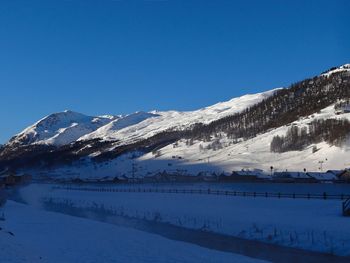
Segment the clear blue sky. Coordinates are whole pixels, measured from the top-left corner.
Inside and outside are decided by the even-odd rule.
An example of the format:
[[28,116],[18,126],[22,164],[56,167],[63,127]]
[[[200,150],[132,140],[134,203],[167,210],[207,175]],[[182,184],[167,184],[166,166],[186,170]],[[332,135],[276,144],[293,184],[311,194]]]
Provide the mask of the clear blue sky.
[[318,0],[298,1],[262,0],[250,1],[199,0],[137,1],[130,0],[110,1],[82,0],[62,1],[27,1],[5,0],[0,2],[0,117],[1,121],[0,143],[40,118],[51,113],[68,109],[92,115],[99,114],[123,114],[140,110],[167,109],[192,110],[247,93],[254,93],[285,85],[319,73],[330,67],[350,62],[350,1],[326,1]]

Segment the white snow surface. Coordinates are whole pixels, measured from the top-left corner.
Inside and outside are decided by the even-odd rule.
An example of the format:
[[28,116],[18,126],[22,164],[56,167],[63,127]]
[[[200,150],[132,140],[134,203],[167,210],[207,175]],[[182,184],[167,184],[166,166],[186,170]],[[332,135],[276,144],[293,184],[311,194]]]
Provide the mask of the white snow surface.
[[279,89],[274,89],[272,90],[255,94],[250,94],[235,98],[225,102],[218,103],[214,105],[194,111],[188,111],[184,112],[178,111],[153,111],[149,113],[157,115],[151,118],[148,118],[134,125],[129,125],[122,129],[113,125],[108,125],[99,129],[94,132],[83,136],[78,140],[85,140],[97,138],[101,138],[105,140],[121,140],[125,143],[150,137],[162,131],[169,129],[184,129],[195,123],[204,123],[206,124],[218,119],[240,112],[258,103],[272,95]]
[[[111,210],[120,215],[141,219],[153,220],[156,214],[159,221],[183,227],[208,231],[285,246],[334,254],[342,256],[350,256],[350,221],[340,213],[342,202],[338,200],[326,200],[290,199],[218,196],[214,195],[190,194],[142,193],[126,193],[83,191],[71,191],[63,189],[53,189],[46,185],[31,185],[21,191],[23,198],[35,194],[38,198],[44,197],[59,203],[69,201],[77,207],[87,208],[96,206]],[[312,184],[306,191],[313,191]],[[30,205],[34,201],[29,201]],[[136,188],[141,186],[137,184]]]
[[[244,256],[207,249],[196,245],[167,239],[156,235],[132,229],[86,219],[78,218],[61,214],[42,211],[31,206],[24,205],[11,201],[5,207],[6,221],[0,222],[0,257],[1,262],[12,263],[32,262],[55,263],[69,262],[82,263],[108,262],[119,263],[129,262],[133,263],[150,262],[159,263],[170,262],[174,263],[231,262],[251,263],[266,262]],[[9,231],[15,235],[10,235]]]
[[321,75],[324,76],[329,77],[331,75],[335,73],[344,72],[350,72],[350,64],[345,64],[341,66],[327,72]]
[[[209,143],[201,141],[195,141],[193,145],[186,145],[185,141],[180,141],[175,149],[171,144],[159,150],[162,156],[155,158],[151,152],[139,158],[146,166],[151,164],[151,160],[158,160],[158,164],[162,160],[171,160],[168,162],[164,162],[164,169],[169,162],[174,163],[171,167],[177,167],[177,164],[181,164],[182,169],[194,167],[211,167],[213,171],[219,172],[223,171],[227,172],[236,171],[243,169],[260,169],[268,172],[273,165],[275,171],[301,171],[305,168],[309,171],[322,171],[342,169],[350,167],[349,157],[350,155],[350,141],[345,142],[342,147],[333,146],[323,142],[307,147],[303,150],[299,151],[292,151],[281,153],[275,153],[270,151],[270,144],[274,136],[279,135],[285,135],[290,126],[307,127],[312,120],[336,118],[350,120],[350,113],[346,113],[338,115],[335,113],[334,104],[318,112],[287,125],[272,130],[248,140],[237,143],[233,143],[224,135],[220,141],[223,148],[215,150],[199,150],[201,144],[205,148]],[[181,160],[175,161],[172,156],[182,156]],[[313,146],[316,146],[318,150],[313,154]],[[322,168],[320,163],[322,161]]]

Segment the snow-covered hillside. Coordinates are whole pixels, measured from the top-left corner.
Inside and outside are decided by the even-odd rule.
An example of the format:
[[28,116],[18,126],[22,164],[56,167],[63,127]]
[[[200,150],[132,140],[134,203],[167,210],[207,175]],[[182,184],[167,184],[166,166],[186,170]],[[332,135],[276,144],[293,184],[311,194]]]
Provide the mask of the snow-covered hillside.
[[186,112],[174,111],[165,111],[139,112],[124,116],[107,115],[95,117],[82,114],[71,111],[66,111],[52,114],[40,120],[11,139],[10,144],[18,144],[22,145],[37,144],[44,144],[60,146],[76,141],[95,139],[112,140],[121,140],[125,143],[135,140],[147,138],[160,132],[172,128],[181,129],[195,123],[208,123],[212,121],[241,111],[265,99],[273,94],[277,90],[272,90],[266,92],[239,97],[226,102],[219,103],[199,110]]
[[117,120],[95,131],[80,138],[79,140],[84,140],[100,138],[104,140],[121,140],[125,143],[132,141],[150,137],[162,131],[173,128],[182,129],[186,128],[195,123],[207,123],[241,111],[265,99],[273,94],[277,89],[266,92],[244,96],[232,99],[230,101],[218,103],[208,107],[194,111],[180,112],[182,111],[153,111],[149,113],[139,113],[139,117],[144,121],[134,122],[130,123],[130,125],[126,125],[122,128],[119,124],[121,120]]
[[17,135],[10,140],[9,144],[18,144],[23,145],[34,144],[46,144],[61,145],[68,144],[76,140],[82,136],[95,130],[107,124],[116,119],[120,119],[120,116],[109,116],[93,117],[67,110],[66,111],[52,114],[40,120]]
[[[304,167],[308,171],[322,171],[348,168],[350,164],[348,158],[350,154],[350,142],[345,143],[342,147],[333,146],[323,142],[311,145],[300,151],[291,151],[283,153],[275,153],[270,151],[270,145],[273,137],[277,135],[285,135],[289,127],[293,126],[302,127],[307,127],[313,120],[334,118],[350,120],[350,113],[337,114],[333,104],[317,113],[300,119],[292,123],[259,135],[254,138],[236,143],[234,143],[223,134],[220,139],[214,138],[209,142],[195,140],[190,144],[184,139],[178,141],[175,148],[173,144],[157,149],[157,154],[150,152],[145,154],[137,152],[133,152],[103,163],[96,164],[88,158],[71,166],[63,166],[57,169],[30,171],[36,175],[48,175],[57,178],[107,179],[117,177],[121,178],[128,177],[143,177],[165,171],[176,174],[195,175],[201,172],[229,173],[243,169],[248,170],[260,169],[269,174],[271,165],[275,171],[303,171]],[[221,146],[212,147],[214,141]]]
[[[199,172],[198,168],[202,165],[209,167],[214,171],[219,172],[221,171],[230,172],[234,170],[249,169],[261,169],[265,171],[269,171],[271,166],[275,167],[275,171],[284,171],[287,169],[290,171],[301,171],[305,168],[309,171],[319,171],[322,167],[322,170],[339,169],[350,167],[350,163],[348,159],[350,152],[350,142],[346,143],[341,147],[333,146],[323,142],[306,147],[303,151],[291,151],[283,153],[275,153],[270,151],[270,145],[273,137],[277,135],[285,135],[289,127],[293,126],[302,127],[307,127],[313,120],[334,118],[350,120],[350,113],[346,113],[337,115],[333,104],[320,112],[298,120],[290,124],[272,130],[248,140],[235,143],[223,135],[221,139],[215,139],[221,146],[213,147],[207,147],[213,142],[194,141],[192,145],[188,145],[185,140],[180,141],[176,147],[169,145],[159,150],[160,154],[157,158],[151,153],[146,154],[140,158],[144,163],[152,164],[151,160],[170,160],[171,163],[175,162],[171,167],[173,168],[180,164],[183,169],[195,167],[194,171]],[[174,156],[181,156],[180,160],[172,158]],[[163,168],[166,168],[167,162],[164,162]],[[313,152],[315,146],[317,151]]]
[[[0,168],[7,169],[12,165],[14,170],[25,167],[20,171],[38,175],[43,174],[68,178],[76,177],[83,178],[111,178],[140,177],[157,174],[166,171],[176,174],[196,175],[201,172],[229,173],[243,169],[270,171],[271,166],[277,171],[317,171],[333,169],[338,170],[350,167],[348,159],[350,151],[350,143],[347,139],[350,122],[350,95],[349,91],[350,75],[350,63],[337,68],[333,68],[321,75],[295,83],[288,88],[272,90],[260,93],[247,95],[236,98],[194,111],[164,111],[138,112],[123,116],[108,115],[93,117],[69,111],[53,114],[42,119],[13,138],[0,152]],[[296,147],[272,148],[271,143],[275,137],[280,140],[278,145],[284,145],[281,138],[291,131],[290,127],[296,127],[301,143]],[[296,145],[296,139],[288,137],[289,144]],[[66,147],[47,147],[46,145],[62,146],[70,144]],[[325,120],[323,124],[315,121],[320,119]],[[318,133],[314,132],[318,124]],[[309,132],[311,126],[314,133]],[[341,119],[336,121],[329,119]]]

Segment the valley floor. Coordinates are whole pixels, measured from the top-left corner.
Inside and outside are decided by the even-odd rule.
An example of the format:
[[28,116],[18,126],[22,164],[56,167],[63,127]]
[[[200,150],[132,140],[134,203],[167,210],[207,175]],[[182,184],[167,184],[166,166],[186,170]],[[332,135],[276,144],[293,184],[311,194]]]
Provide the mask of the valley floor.
[[170,240],[154,234],[147,233],[129,228],[125,228],[92,220],[85,219],[39,210],[32,206],[10,201],[5,207],[6,221],[0,222],[0,262],[7,263],[12,263],[28,262],[32,263],[41,262],[55,262],[59,263],[66,262],[78,263],[115,262],[121,263],[128,262],[194,262],[233,262],[252,263],[264,261],[230,253],[226,253],[201,247],[188,243]]
[[[20,189],[16,199],[28,204],[24,205],[11,201],[5,207],[6,221],[0,223],[0,255],[6,260],[0,262],[259,262],[263,259],[272,262],[350,262],[350,219],[341,215],[341,200],[321,200],[239,197],[192,194],[99,192],[59,189],[55,185],[33,184]],[[232,245],[242,240],[241,245],[235,250],[221,242],[220,235],[225,239],[232,237]],[[318,187],[304,185],[303,192],[321,191]],[[244,248],[244,240],[253,245],[248,252]],[[179,231],[180,237],[174,238],[172,234],[161,232]],[[271,256],[271,254],[280,255],[282,249],[287,249],[282,257]],[[151,225],[155,229],[145,229],[145,224]],[[332,192],[345,189],[329,188]],[[299,253],[298,260],[292,258]],[[259,187],[272,187],[267,184]],[[332,258],[331,254],[341,256]],[[6,232],[11,231],[14,236]]]

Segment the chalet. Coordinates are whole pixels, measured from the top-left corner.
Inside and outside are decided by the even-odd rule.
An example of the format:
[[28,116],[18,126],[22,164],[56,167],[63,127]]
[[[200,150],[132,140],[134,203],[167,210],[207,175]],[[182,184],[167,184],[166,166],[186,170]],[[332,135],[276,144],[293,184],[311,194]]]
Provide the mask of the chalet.
[[294,182],[294,180],[291,174],[289,173],[291,172],[279,172],[275,171],[273,175],[273,180],[279,182],[289,183],[290,181],[290,183]]
[[174,176],[174,180],[172,181],[181,182],[195,182],[199,180],[200,179],[196,176],[191,175],[187,174],[177,174],[175,175]]
[[163,172],[159,172],[152,176],[147,177],[147,180],[155,182],[166,182],[170,180],[168,173],[164,170]]
[[217,181],[219,180],[219,176],[215,173],[207,172],[200,172],[199,174],[198,172],[197,178],[201,180],[210,182]]
[[262,171],[260,170],[248,170],[243,169],[239,171],[233,171],[231,175],[229,176],[222,177],[223,180],[228,181],[255,181],[260,180],[264,177],[265,177]]
[[114,183],[120,183],[122,180],[118,177],[117,176],[113,178],[112,181]]
[[337,179],[339,175],[345,171],[343,170],[328,170],[327,173],[331,173],[337,177]]
[[316,179],[318,181],[328,182],[332,181],[337,180],[337,176],[330,172],[307,172],[307,175],[311,177],[312,178]]
[[345,169],[345,170],[341,172],[338,176],[339,180],[346,182],[350,182],[350,171],[349,169]]
[[80,178],[75,178],[71,180],[72,183],[77,184],[82,184],[85,182]]
[[282,172],[274,172],[273,179],[274,181],[281,182],[289,183],[296,182],[301,182],[312,183],[317,182],[317,180],[306,173],[302,172],[284,171]]

